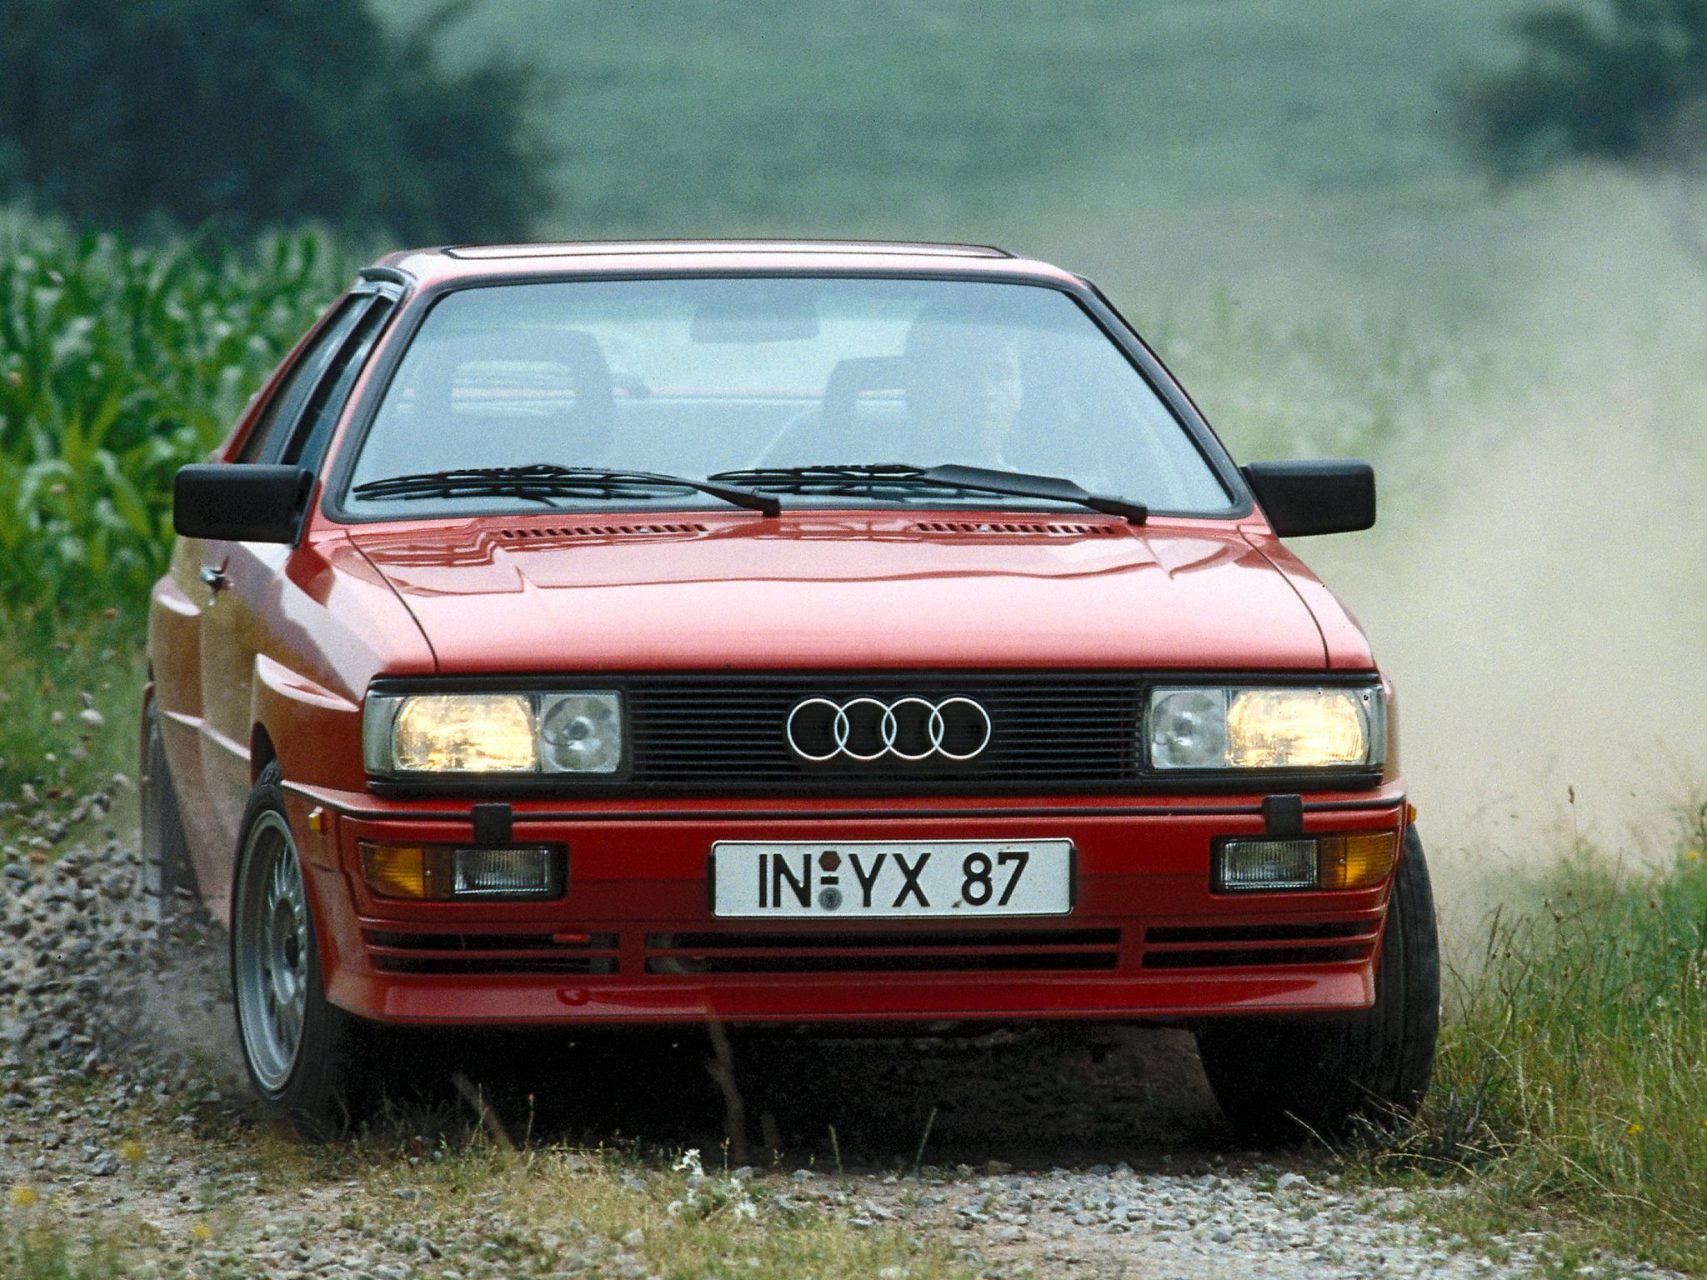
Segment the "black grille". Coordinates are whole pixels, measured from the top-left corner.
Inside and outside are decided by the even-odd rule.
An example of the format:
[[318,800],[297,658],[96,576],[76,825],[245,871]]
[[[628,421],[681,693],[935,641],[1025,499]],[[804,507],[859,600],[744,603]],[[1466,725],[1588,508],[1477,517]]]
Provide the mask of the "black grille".
[[1126,525],[1114,523],[1099,524],[1029,521],[987,521],[937,520],[916,523],[913,531],[927,533],[949,533],[983,536],[1034,537],[1117,537],[1125,533]]
[[377,971],[402,974],[615,974],[618,970],[617,937],[614,933],[477,934],[426,932],[367,931],[364,937],[371,962]]
[[642,524],[612,524],[549,526],[525,526],[497,530],[497,536],[509,541],[524,541],[642,537],[692,537],[708,532],[708,526],[695,523],[677,523],[654,522]]
[[1379,921],[1365,920],[1246,926],[1152,927],[1146,931],[1142,966],[1147,969],[1201,969],[1335,963],[1365,961],[1372,955]]
[[[909,678],[724,676],[716,679],[651,678],[634,680],[627,690],[632,785],[683,790],[753,788],[906,792],[1015,787],[1034,790],[1123,784],[1137,778],[1140,692],[1133,679],[1081,676],[1046,679],[959,675]],[[972,760],[929,759],[909,761],[887,756],[867,763],[840,757],[821,762],[804,761],[789,748],[784,729],[791,709],[813,696],[841,703],[864,696],[890,703],[917,697],[935,704],[949,698],[972,698],[990,718],[989,744]],[[918,755],[917,703],[903,711],[904,748]],[[951,723],[948,749],[964,751],[976,736]],[[854,743],[869,752],[876,743]]]
[[759,932],[692,932],[646,935],[646,972],[657,975],[869,972],[1111,971],[1117,967],[1120,931],[1116,929],[1058,929],[969,931],[817,932],[796,934]]

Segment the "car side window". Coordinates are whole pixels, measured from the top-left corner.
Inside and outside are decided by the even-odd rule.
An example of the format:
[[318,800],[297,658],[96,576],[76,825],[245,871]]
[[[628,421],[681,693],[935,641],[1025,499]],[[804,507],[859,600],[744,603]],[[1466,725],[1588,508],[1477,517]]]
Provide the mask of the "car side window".
[[379,334],[394,308],[391,299],[379,296],[363,313],[329,363],[304,408],[280,458],[282,463],[299,465],[318,471],[333,429],[347,402],[351,391]]
[[371,297],[355,297],[347,300],[287,372],[242,446],[235,460],[239,463],[264,463],[276,461],[288,435],[290,425],[296,421],[304,402],[335,354],[371,304]]

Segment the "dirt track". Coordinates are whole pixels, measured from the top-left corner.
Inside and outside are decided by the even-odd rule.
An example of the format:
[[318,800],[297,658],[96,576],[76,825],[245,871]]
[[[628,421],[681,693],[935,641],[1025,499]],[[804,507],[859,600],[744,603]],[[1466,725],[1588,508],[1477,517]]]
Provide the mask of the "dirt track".
[[[743,1035],[719,1047],[712,1036],[488,1036],[401,1042],[401,1068],[430,1084],[406,1104],[406,1123],[423,1152],[473,1123],[450,1080],[459,1073],[513,1142],[561,1161],[576,1151],[616,1150],[638,1185],[688,1147],[706,1152],[706,1165],[739,1165],[772,1214],[807,1206],[861,1229],[895,1228],[952,1242],[973,1274],[1341,1277],[1535,1275],[1549,1249],[1546,1237],[1471,1246],[1440,1240],[1414,1220],[1421,1198],[1454,1193],[1345,1186],[1322,1156],[1277,1159],[1230,1145],[1185,1033],[1118,1029],[1088,1038],[1031,1031],[968,1038],[843,1041]],[[0,1187],[11,1188],[0,1225],[56,1223],[74,1237],[119,1233],[157,1275],[514,1275],[513,1258],[491,1241],[521,1241],[549,1275],[647,1274],[645,1264],[619,1241],[585,1242],[507,1212],[502,1188],[480,1198],[481,1214],[429,1232],[419,1224],[433,1193],[411,1187],[407,1161],[367,1185],[338,1173],[336,1154],[295,1181],[269,1176],[269,1153],[282,1140],[258,1121],[237,1072],[219,931],[189,919],[165,935],[133,913],[127,852],[119,842],[0,872]],[[1642,1274],[1611,1259],[1585,1274]]]

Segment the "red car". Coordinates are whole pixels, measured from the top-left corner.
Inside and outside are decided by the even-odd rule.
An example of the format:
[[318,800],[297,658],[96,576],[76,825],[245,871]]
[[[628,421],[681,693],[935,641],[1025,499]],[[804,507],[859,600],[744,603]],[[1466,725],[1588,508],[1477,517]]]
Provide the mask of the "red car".
[[151,889],[166,899],[190,885],[229,927],[235,1007],[249,1074],[268,1106],[305,1126],[326,1124],[358,1093],[376,1026],[810,1024],[843,1031],[911,1024],[1136,1021],[1195,1027],[1209,1078],[1234,1125],[1256,1135],[1414,1110],[1432,1070],[1439,969],[1429,881],[1397,766],[1392,695],[1357,624],[1279,538],[1369,527],[1375,514],[1373,474],[1359,461],[1236,465],[1157,358],[1085,278],[991,248],[898,243],[685,243],[465,247],[396,254],[365,270],[272,377],[213,462],[178,473],[172,570],[153,590],[144,738],[144,844]]

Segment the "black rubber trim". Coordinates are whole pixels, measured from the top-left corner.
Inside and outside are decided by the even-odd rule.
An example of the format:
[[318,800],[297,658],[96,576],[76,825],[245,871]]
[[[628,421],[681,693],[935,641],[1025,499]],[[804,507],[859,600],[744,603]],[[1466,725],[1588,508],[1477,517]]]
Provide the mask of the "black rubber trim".
[[[566,240],[504,244],[473,242],[450,244],[431,251],[459,261],[507,261],[552,258],[692,255],[697,256],[735,255],[770,252],[820,256],[856,254],[987,259],[1017,259],[1018,255],[996,245],[942,241],[912,241],[883,239],[743,236],[735,238],[666,237],[661,239]],[[514,250],[501,255],[497,250]]]
[[505,801],[473,804],[470,814],[474,840],[478,845],[487,846],[507,845],[513,841],[513,807]]
[[1303,824],[1304,807],[1301,795],[1293,793],[1266,796],[1261,803],[1265,824],[1265,834],[1272,839],[1298,839],[1304,835]]

